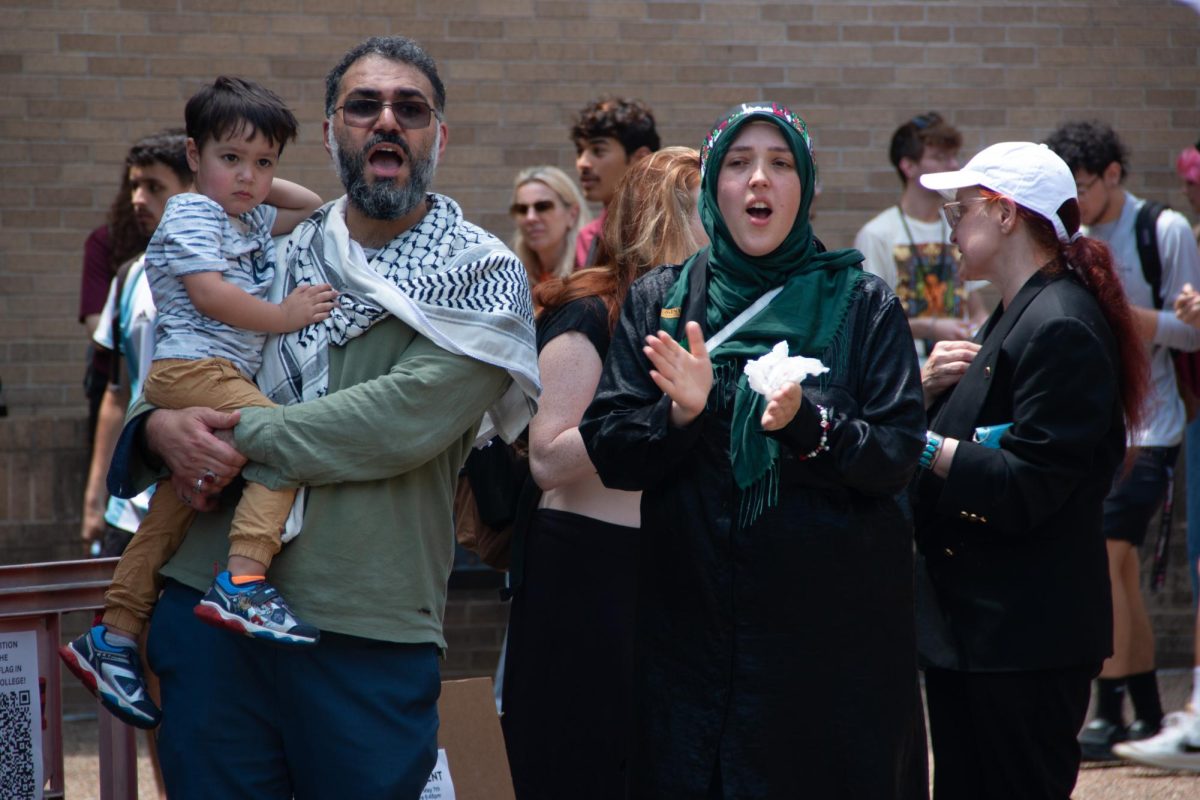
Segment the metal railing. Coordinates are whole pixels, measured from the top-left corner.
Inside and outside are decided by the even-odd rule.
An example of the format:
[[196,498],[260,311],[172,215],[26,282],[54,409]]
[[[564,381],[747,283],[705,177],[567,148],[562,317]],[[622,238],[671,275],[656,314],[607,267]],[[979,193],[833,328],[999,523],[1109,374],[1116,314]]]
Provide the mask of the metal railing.
[[[44,701],[43,760],[46,799],[64,798],[64,761],[63,754],[61,662],[57,652],[61,637],[61,616],[65,613],[103,608],[104,593],[110,583],[117,558],[0,566],[0,632],[35,631],[37,638],[38,673]],[[105,800],[136,800],[138,793],[135,731],[98,706],[100,799]]]

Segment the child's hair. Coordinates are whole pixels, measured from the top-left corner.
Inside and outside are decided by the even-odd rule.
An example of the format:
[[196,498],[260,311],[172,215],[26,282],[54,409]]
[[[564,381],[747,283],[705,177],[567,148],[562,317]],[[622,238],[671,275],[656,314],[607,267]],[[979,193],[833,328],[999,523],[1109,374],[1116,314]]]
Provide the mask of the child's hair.
[[577,144],[596,138],[610,137],[619,141],[628,157],[643,146],[652,152],[661,148],[653,114],[649,107],[641,101],[606,95],[595,100],[580,111],[571,131],[571,140]]
[[900,167],[900,160],[906,157],[914,161],[921,161],[926,147],[935,147],[955,151],[960,150],[962,143],[962,136],[958,129],[949,123],[936,111],[930,111],[912,118],[896,129],[889,144],[889,158],[903,183],[907,183],[907,179]]
[[286,143],[297,138],[298,123],[294,115],[277,95],[259,84],[236,77],[219,76],[212,85],[202,89],[190,98],[185,107],[186,136],[194,140],[199,150],[210,140],[248,133],[261,134],[271,143],[278,146],[281,154]]

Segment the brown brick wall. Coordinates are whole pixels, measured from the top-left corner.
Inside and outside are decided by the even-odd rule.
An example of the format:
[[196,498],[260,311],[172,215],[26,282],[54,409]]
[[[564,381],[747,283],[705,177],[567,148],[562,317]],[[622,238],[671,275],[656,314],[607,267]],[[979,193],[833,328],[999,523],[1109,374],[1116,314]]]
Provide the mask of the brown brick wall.
[[721,109],[741,99],[779,98],[798,107],[814,129],[825,190],[819,204],[818,233],[831,246],[848,245],[861,222],[893,200],[897,185],[884,151],[894,125],[916,112],[938,108],[965,130],[967,153],[1004,138],[1040,138],[1065,119],[1090,115],[1113,122],[1133,150],[1131,189],[1182,205],[1174,186],[1173,154],[1200,134],[1199,17],[1175,0],[1019,2],[755,2],[483,0],[133,0],[8,0],[0,26],[0,268],[0,376],[13,414],[79,414],[83,331],[75,321],[82,240],[101,219],[115,189],[123,150],[137,136],[180,121],[182,102],[217,71],[247,75],[271,86],[294,106],[303,124],[300,143],[285,154],[282,171],[332,198],[339,191],[320,145],[321,77],[341,52],[371,33],[404,33],[420,39],[440,63],[449,91],[450,145],[437,187],[459,199],[471,218],[506,238],[512,230],[505,213],[511,176],[521,167],[546,160],[570,168],[573,150],[564,133],[573,110],[604,89],[639,96],[654,105],[665,142],[695,145]]
[[79,558],[85,553],[79,539],[81,504],[88,457],[81,444],[85,435],[85,422],[82,418],[50,417],[0,417],[0,564],[16,564]]
[[[841,2],[471,0],[3,0],[0,18],[0,258],[0,379],[12,416],[64,417],[55,433],[81,442],[83,331],[76,321],[81,243],[101,220],[115,190],[124,152],[134,138],[180,121],[183,101],[219,71],[244,75],[266,83],[293,105],[302,124],[300,141],[286,152],[280,171],[331,198],[340,192],[319,141],[323,75],[341,53],[368,34],[401,33],[418,38],[438,60],[448,88],[449,147],[436,187],[460,200],[469,217],[507,239],[510,180],[522,166],[548,161],[570,169],[574,155],[565,133],[573,111],[602,90],[639,96],[654,106],[665,143],[697,145],[713,118],[736,101],[774,97],[795,106],[814,129],[824,191],[818,207],[817,232],[831,247],[847,246],[864,220],[895,200],[898,184],[885,154],[893,127],[916,112],[937,108],[963,129],[967,155],[996,140],[1041,138],[1065,119],[1096,116],[1114,124],[1132,150],[1131,190],[1186,208],[1172,171],[1175,153],[1200,135],[1200,16],[1174,0],[1065,0],[982,3],[972,0]],[[72,552],[84,460],[78,449],[49,456],[43,451],[5,451],[0,486],[2,561],[24,560],[25,548],[38,541],[56,555]],[[25,517],[21,509],[42,508],[53,497],[56,517]],[[0,438],[8,439],[11,419],[0,423]]]

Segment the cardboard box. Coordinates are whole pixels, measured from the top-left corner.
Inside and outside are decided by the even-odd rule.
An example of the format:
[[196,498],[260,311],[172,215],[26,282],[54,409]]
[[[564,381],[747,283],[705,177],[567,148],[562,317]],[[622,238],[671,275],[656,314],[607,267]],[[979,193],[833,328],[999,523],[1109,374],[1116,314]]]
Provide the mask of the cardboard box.
[[438,707],[440,722],[438,746],[446,751],[450,775],[454,786],[455,800],[515,800],[505,745],[496,708],[491,677],[443,682]]

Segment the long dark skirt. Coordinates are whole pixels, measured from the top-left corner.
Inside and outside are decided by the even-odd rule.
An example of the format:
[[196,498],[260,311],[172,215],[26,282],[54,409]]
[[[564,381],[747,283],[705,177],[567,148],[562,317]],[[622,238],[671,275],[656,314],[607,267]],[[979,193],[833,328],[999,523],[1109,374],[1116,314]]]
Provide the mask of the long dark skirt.
[[537,510],[527,533],[523,582],[512,599],[504,674],[502,722],[518,800],[561,798],[615,800],[624,796],[627,743],[630,737],[637,530],[555,510]]

